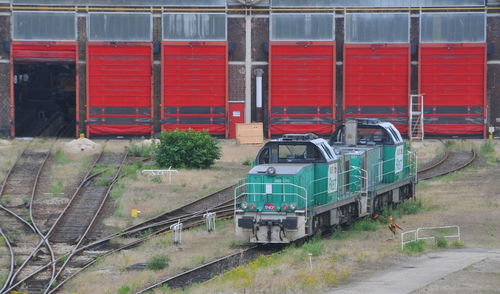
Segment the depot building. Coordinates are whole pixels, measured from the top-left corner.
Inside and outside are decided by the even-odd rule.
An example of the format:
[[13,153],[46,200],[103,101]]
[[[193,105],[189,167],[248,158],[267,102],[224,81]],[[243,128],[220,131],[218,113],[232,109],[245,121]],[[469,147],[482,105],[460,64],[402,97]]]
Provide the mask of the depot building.
[[235,137],[235,123],[262,122],[266,136],[271,137],[283,134],[312,132],[322,135],[329,135],[338,123],[349,118],[370,117],[392,122],[402,133],[412,137],[417,129],[430,136],[486,137],[490,127],[500,127],[500,1],[470,0],[270,0],[85,0],[0,0],[0,134],[15,137],[65,134],[72,137],[84,133],[91,137],[150,136],[164,130],[185,129],[205,130],[217,137]]

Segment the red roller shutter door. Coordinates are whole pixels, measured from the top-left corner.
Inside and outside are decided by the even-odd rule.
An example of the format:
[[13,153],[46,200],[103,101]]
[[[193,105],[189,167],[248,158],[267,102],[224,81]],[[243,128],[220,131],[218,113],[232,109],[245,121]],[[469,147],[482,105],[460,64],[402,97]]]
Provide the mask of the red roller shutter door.
[[407,133],[408,127],[408,106],[410,90],[410,49],[409,44],[346,44],[344,48],[344,99],[343,112],[345,118],[354,117],[374,117],[393,122],[401,133]]
[[335,114],[335,42],[270,42],[270,86],[269,109],[270,124],[269,135],[276,135],[288,133],[299,133],[314,132],[318,134],[330,134],[333,130]]
[[486,44],[421,44],[419,52],[419,93],[424,94],[425,126],[425,134],[433,134],[484,135],[486,131],[484,121],[486,114]]
[[[78,66],[77,44],[74,42],[43,42],[13,41],[11,47],[11,59],[10,66],[11,76],[14,76],[14,62],[51,62],[55,63],[66,62],[74,63],[78,72]],[[76,109],[79,109],[79,89],[78,91],[79,82],[78,75],[76,75]],[[10,101],[11,105],[15,106],[14,95],[14,85],[11,86]],[[15,121],[15,111],[14,107],[11,107],[10,114],[11,121]],[[13,124],[11,130],[11,136],[15,136],[15,126]],[[76,122],[79,121],[77,112]]]
[[152,131],[152,47],[150,43],[141,44],[133,43],[129,44],[123,43],[88,43],[87,48],[87,94],[88,100],[87,117],[88,123],[87,132],[89,136],[96,135],[150,135]]
[[164,42],[162,50],[163,61],[162,74],[163,79],[162,94],[162,130],[186,129],[207,130],[211,135],[227,136],[228,129],[226,117],[227,113],[227,42],[217,42]]

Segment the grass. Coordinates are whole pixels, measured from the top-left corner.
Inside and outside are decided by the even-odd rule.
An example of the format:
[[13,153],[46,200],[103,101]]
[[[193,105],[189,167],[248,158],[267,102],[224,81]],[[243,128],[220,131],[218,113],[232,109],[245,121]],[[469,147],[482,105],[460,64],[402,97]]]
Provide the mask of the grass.
[[128,154],[129,156],[138,157],[151,157],[153,156],[156,149],[156,145],[152,144],[148,145],[131,142],[126,148],[126,149],[129,153]]
[[71,162],[72,162],[72,160],[68,158],[64,152],[60,149],[58,149],[57,151],[56,149],[55,155],[56,161],[56,165],[65,165]]
[[404,245],[403,251],[404,253],[409,255],[421,253],[425,251],[426,249],[426,244],[424,240],[419,240],[417,241],[408,243]]
[[158,271],[156,270],[161,270],[167,267],[170,261],[170,259],[168,256],[164,255],[155,255],[149,259],[147,263],[147,267],[148,269]]
[[125,285],[119,288],[117,293],[120,294],[127,294],[132,293],[132,291],[130,287],[131,286]]
[[253,162],[253,159],[251,157],[247,157],[242,163],[242,165],[247,166],[251,166]]
[[479,151],[482,156],[486,161],[489,165],[492,165],[499,162],[500,161],[496,156],[496,152],[495,147],[493,142],[488,140],[489,141],[486,141],[480,146]]
[[51,196],[56,196],[60,195],[63,191],[64,187],[64,185],[63,181],[59,179],[60,180],[56,180],[55,183],[52,183],[49,189],[49,194],[50,192]]
[[388,218],[391,216],[396,219],[401,217],[405,215],[412,215],[417,214],[421,212],[435,210],[441,208],[437,205],[424,205],[420,198],[414,201],[408,200],[402,203],[398,204],[395,208],[388,206],[384,208],[382,214],[383,218],[379,218],[382,223],[388,223]]

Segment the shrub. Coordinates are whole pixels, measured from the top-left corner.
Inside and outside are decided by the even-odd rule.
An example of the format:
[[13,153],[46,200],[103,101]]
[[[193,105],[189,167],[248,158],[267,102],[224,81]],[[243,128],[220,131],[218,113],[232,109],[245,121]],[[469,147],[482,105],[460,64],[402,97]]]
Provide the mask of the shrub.
[[420,241],[412,242],[405,244],[403,251],[404,252],[407,254],[411,254],[420,253],[424,251],[425,249],[425,241],[423,240],[418,240]]
[[247,166],[251,166],[253,162],[252,158],[248,157],[242,162],[242,165]]
[[207,168],[214,164],[215,160],[220,159],[221,155],[221,149],[217,140],[209,135],[207,132],[198,132],[191,129],[187,131],[179,130],[168,132],[162,132],[160,139],[160,143],[156,150],[155,159],[158,165],[162,167],[187,168]]
[[123,286],[118,289],[118,294],[127,294],[131,293],[131,289],[130,286],[126,285]]
[[168,266],[169,261],[170,261],[169,257],[165,255],[157,255],[150,258],[147,263],[147,268],[151,270],[161,270]]
[[464,246],[459,240],[455,240],[451,243],[451,247],[454,248],[455,248],[459,249],[464,247]]
[[128,155],[130,156],[137,157],[149,157],[153,156],[155,148],[156,148],[156,144],[140,144],[133,142],[132,142],[126,147],[126,151],[128,151]]
[[439,237],[435,239],[435,244],[437,248],[447,248],[448,246],[448,240],[447,242],[446,238],[442,237]]
[[485,154],[490,153],[491,153],[495,152],[494,144],[490,141],[486,141],[485,143],[481,145],[480,149],[481,153]]

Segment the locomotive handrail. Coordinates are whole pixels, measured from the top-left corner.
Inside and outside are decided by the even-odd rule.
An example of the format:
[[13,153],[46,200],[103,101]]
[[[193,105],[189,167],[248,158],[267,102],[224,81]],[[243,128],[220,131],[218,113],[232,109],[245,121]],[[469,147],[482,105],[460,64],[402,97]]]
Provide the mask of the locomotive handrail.
[[[266,195],[269,193],[261,192],[248,192],[248,188],[246,187],[250,186],[263,185],[263,186],[268,185],[276,186],[289,187],[296,188],[304,192],[304,196],[298,193],[290,193],[286,192],[278,193],[271,193],[274,195],[291,196],[295,196],[305,201],[304,209],[305,211],[305,216],[307,220],[308,197],[306,188],[295,184],[289,183],[244,183],[239,185],[235,187],[234,192],[234,210],[236,214],[236,210],[237,200],[242,197],[246,195],[252,195],[255,202],[255,196],[261,196]],[[239,192],[239,189],[247,188],[245,192]],[[282,190],[285,191],[285,189]]]
[[[337,178],[338,181],[342,182],[339,188],[341,188],[334,192],[340,192],[346,194],[345,187],[353,185],[357,188],[359,185],[359,190],[349,191],[348,190],[349,194],[367,193],[366,179],[367,181],[367,173],[364,169],[354,166],[347,171],[345,171],[338,173]],[[345,183],[343,176],[348,173],[350,174],[353,171],[359,171],[361,175],[355,174],[351,175],[361,181],[360,185],[354,183],[348,182],[350,183]],[[328,181],[329,177],[324,177],[319,179],[313,180],[313,183],[316,183],[320,181]],[[328,188],[314,194],[313,196],[315,196],[326,193],[328,194]],[[365,182],[362,181],[365,180]],[[364,177],[363,175],[364,172]]]
[[[384,172],[384,164],[388,163],[391,164],[395,164],[396,158],[393,158],[382,161],[373,164],[371,170],[372,172],[367,184],[370,188],[382,186],[386,183],[383,183],[385,177],[392,175],[395,176],[395,170],[391,169],[390,171]],[[403,166],[402,170],[397,173],[402,173],[402,177],[405,178],[412,177],[416,177],[416,153],[412,151],[407,151],[408,161],[409,161],[407,166]]]

